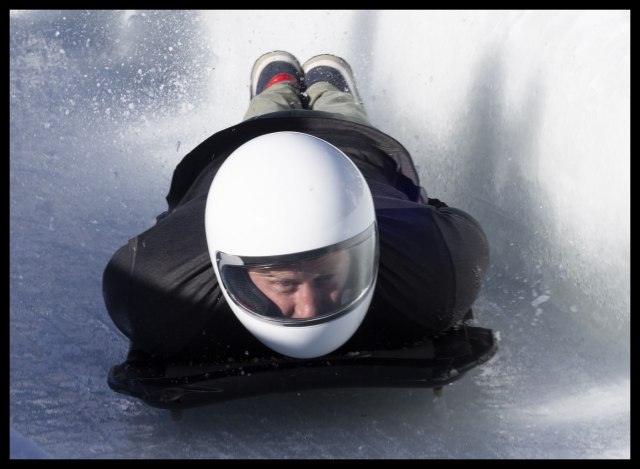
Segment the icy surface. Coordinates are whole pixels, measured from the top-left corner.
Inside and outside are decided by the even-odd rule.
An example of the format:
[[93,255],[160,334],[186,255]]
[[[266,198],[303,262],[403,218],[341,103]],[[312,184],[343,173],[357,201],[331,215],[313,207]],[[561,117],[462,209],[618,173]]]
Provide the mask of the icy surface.
[[[10,12],[10,420],[12,457],[91,458],[630,458],[630,202],[630,13],[626,11],[186,11],[51,11]],[[240,120],[248,103],[250,66],[262,52],[286,48],[303,60],[325,51],[341,55],[351,63],[372,122],[407,146],[417,160],[423,184],[431,196],[471,212],[484,225],[491,242],[493,264],[475,311],[479,323],[500,333],[500,351],[492,361],[445,389],[439,400],[429,390],[329,390],[256,397],[189,411],[176,423],[165,412],[111,391],[105,382],[109,367],[124,360],[128,344],[108,319],[101,295],[101,273],[114,250],[151,225],[162,210],[174,167],[186,153],[206,137]]]

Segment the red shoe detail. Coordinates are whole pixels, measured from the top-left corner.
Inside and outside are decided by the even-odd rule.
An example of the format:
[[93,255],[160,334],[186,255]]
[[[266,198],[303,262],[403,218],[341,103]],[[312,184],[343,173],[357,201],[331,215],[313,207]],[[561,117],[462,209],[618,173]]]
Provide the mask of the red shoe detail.
[[272,86],[278,83],[285,82],[298,82],[298,79],[294,76],[290,74],[286,73],[281,73],[272,77],[271,79],[266,85],[264,89],[267,89]]

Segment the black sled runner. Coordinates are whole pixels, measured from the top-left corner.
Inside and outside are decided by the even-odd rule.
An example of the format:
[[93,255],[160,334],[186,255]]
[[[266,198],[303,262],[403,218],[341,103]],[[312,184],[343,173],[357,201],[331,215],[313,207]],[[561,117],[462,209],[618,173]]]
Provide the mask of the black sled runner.
[[326,388],[356,388],[360,387],[385,388],[432,388],[438,396],[444,386],[458,380],[473,368],[490,360],[498,350],[493,330],[467,325],[463,323],[446,332],[400,348],[337,353],[310,359],[297,359],[275,354],[270,356],[249,358],[243,361],[230,359],[213,363],[185,363],[155,359],[128,357],[127,361],[111,368],[108,377],[108,385],[114,391],[141,399],[150,406],[172,410],[174,418],[178,418],[182,409],[206,405],[233,399],[265,394]]

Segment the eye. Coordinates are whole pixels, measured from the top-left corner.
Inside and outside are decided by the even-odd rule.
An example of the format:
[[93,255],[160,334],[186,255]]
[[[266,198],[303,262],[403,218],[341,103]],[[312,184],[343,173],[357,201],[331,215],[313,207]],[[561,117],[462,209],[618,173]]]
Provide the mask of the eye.
[[275,282],[278,286],[287,287],[293,286],[295,283],[294,281],[288,280],[280,280],[282,281],[277,281]]
[[333,274],[326,274],[328,275],[323,275],[316,278],[314,280],[315,283],[320,286],[327,286],[332,284],[335,280],[335,275]]
[[278,280],[271,282],[271,284],[275,290],[282,293],[286,293],[293,292],[297,287],[298,283],[292,280]]

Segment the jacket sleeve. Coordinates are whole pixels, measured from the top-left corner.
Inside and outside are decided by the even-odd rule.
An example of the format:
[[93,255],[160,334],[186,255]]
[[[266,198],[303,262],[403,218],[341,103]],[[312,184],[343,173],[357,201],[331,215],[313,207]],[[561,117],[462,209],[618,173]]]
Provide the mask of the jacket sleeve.
[[130,339],[147,352],[163,356],[174,354],[189,344],[215,313],[222,296],[212,267],[207,248],[202,219],[204,201],[194,201],[164,217],[152,228],[132,239],[115,253],[107,265],[103,275],[103,295],[108,312],[115,325]]
[[489,260],[489,248],[485,234],[477,220],[465,212],[433,199],[426,204],[386,197],[374,198],[380,236],[380,266],[377,289],[387,305],[394,305],[397,314],[401,314],[411,322],[432,331],[440,331],[448,329],[463,317],[476,299],[484,280]]

